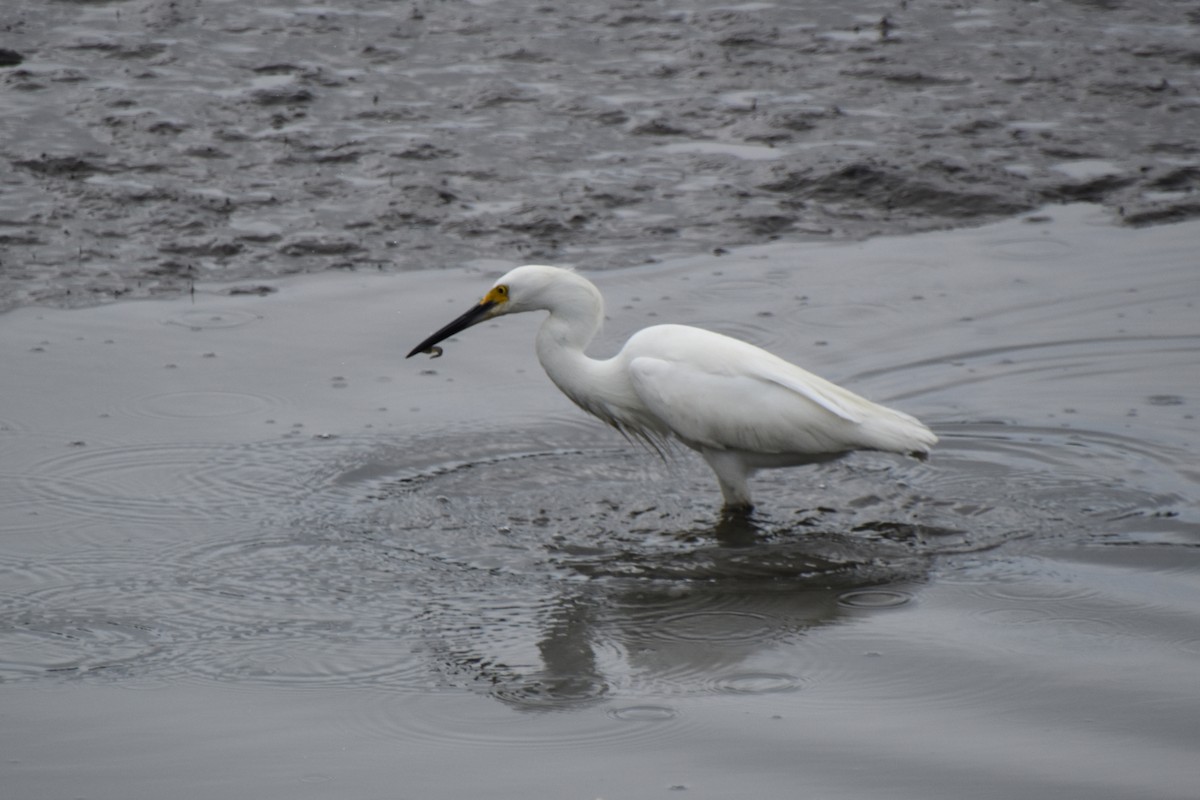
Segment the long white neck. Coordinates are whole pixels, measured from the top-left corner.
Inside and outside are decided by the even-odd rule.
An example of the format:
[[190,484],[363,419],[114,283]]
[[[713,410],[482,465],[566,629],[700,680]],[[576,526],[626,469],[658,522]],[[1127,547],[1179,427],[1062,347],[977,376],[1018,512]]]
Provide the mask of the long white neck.
[[550,314],[539,329],[536,339],[536,350],[539,360],[547,374],[563,393],[584,410],[627,433],[650,442],[666,437],[669,432],[658,419],[647,413],[635,390],[625,365],[624,351],[609,359],[595,359],[586,355],[585,350],[600,328],[604,316],[603,300],[597,288],[581,277],[571,274],[569,278],[556,280],[536,302],[534,307],[548,310]]
[[542,306],[551,313],[539,329],[536,339],[536,351],[539,361],[550,378],[569,398],[589,412],[605,418],[609,417],[603,410],[607,402],[600,387],[608,384],[599,378],[607,362],[591,359],[584,351],[600,329],[604,313],[602,297],[597,289],[584,278],[577,279],[557,284],[548,293]]

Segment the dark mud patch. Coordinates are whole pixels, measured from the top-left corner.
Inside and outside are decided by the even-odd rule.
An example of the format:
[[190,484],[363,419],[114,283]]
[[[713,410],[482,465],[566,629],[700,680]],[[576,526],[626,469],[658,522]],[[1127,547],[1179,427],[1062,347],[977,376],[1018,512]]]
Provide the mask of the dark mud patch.
[[915,226],[935,220],[968,220],[1013,214],[1030,210],[1039,204],[1022,179],[998,170],[981,170],[968,165],[956,165],[940,160],[917,165],[888,164],[866,160],[824,171],[819,168],[788,172],[778,181],[762,185],[762,189],[782,195],[781,206],[802,210],[816,204],[831,212],[838,207],[847,215],[886,220],[910,220]]
[[0,196],[0,309],[27,303],[69,305],[185,291],[194,280],[237,280],[332,268],[426,269],[488,260],[561,262],[599,269],[773,239],[848,238],[978,223],[1050,202],[1101,202],[1131,226],[1200,217],[1196,13],[1180,3],[1031,3],[1006,0],[978,8],[848,3],[799,7],[698,2],[679,9],[646,2],[549,4],[515,11],[507,4],[409,4],[356,0],[322,8],[289,1],[265,7],[142,0],[49,3],[13,0],[0,40],[0,164],[7,164]]

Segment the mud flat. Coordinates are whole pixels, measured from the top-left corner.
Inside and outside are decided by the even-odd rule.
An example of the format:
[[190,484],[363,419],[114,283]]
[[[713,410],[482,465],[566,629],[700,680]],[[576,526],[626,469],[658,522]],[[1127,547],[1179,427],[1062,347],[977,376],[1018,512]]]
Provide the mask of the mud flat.
[[1200,215],[1200,44],[1200,11],[1186,2],[999,1],[972,8],[958,3],[690,4],[579,2],[513,8],[509,3],[347,1],[331,5],[214,3],[195,0],[116,0],[109,2],[9,0],[0,39],[0,310],[28,303],[68,306],[186,291],[193,281],[229,280],[335,269],[408,270],[463,266],[485,259],[562,263],[600,269],[772,240],[840,239],[977,224],[1056,202],[1101,203],[1116,222],[1141,227]]

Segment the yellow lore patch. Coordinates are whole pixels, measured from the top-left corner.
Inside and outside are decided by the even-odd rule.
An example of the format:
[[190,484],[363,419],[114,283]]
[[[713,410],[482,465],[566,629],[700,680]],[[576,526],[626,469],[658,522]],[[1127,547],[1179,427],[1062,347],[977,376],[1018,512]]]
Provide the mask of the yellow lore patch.
[[505,285],[499,285],[492,288],[483,298],[480,302],[480,305],[494,305],[503,303],[508,300],[508,287]]

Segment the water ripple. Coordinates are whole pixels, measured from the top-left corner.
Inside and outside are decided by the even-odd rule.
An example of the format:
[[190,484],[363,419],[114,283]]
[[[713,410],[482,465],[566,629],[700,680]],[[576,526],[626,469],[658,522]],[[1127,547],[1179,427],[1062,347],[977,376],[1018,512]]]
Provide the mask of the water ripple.
[[87,446],[72,448],[30,464],[20,480],[20,495],[60,516],[117,521],[173,523],[185,518],[202,519],[240,518],[250,509],[277,507],[284,498],[300,499],[323,480],[320,474],[324,464],[320,449],[309,443],[294,445],[279,443],[239,446],[192,443],[156,443],[120,446]]
[[163,324],[182,326],[196,331],[203,330],[240,327],[263,319],[262,315],[243,309],[234,309],[230,308],[222,309],[206,308],[204,309],[185,309],[175,313],[163,320]]
[[776,694],[798,691],[804,687],[805,681],[799,677],[788,673],[743,672],[719,676],[712,679],[711,684],[715,692],[741,695]]
[[[929,655],[911,656],[910,648],[937,648],[936,639],[897,627],[896,638],[870,641],[820,636],[820,631],[847,618],[905,620],[924,584],[948,557],[968,567],[987,552],[1091,534],[1099,519],[1119,530],[1170,501],[1107,474],[1132,458],[1170,470],[1175,457],[1121,435],[994,423],[942,425],[943,446],[928,464],[868,453],[816,469],[770,473],[761,483],[767,513],[738,519],[692,503],[712,488],[705,466],[686,456],[664,464],[629,446],[595,445],[590,429],[568,426],[479,437],[475,432],[432,436],[427,443],[383,438],[276,442],[242,446],[192,445],[79,448],[40,461],[20,481],[25,491],[78,523],[81,552],[10,560],[3,565],[26,591],[2,601],[22,626],[4,636],[21,643],[5,666],[6,678],[150,676],[283,687],[358,686],[396,695],[398,705],[364,724],[390,736],[500,743],[504,725],[479,730],[438,716],[403,716],[410,694],[436,689],[486,695],[510,712],[604,709],[611,728],[563,731],[560,746],[583,745],[588,736],[633,737],[682,720],[669,698],[724,694],[804,694],[820,704],[827,686],[849,687],[866,702],[903,692],[914,702],[976,703],[977,683],[922,677]],[[1015,580],[986,582],[1016,595],[980,598],[988,609],[1011,608],[1008,618],[979,621],[994,626],[1064,625],[1087,647],[1097,637],[1125,635],[1084,623],[1098,618],[1086,605],[1072,618],[1069,605],[1092,601]],[[1060,612],[1045,621],[1024,616],[1031,604],[1050,601]],[[129,532],[125,544],[99,538],[116,521]],[[1019,687],[1001,680],[989,690],[1008,696]]]
[[132,414],[169,419],[204,419],[261,414],[283,405],[283,399],[266,395],[223,391],[204,390],[200,391],[181,391],[153,394],[131,398],[127,403]]
[[466,744],[474,747],[518,749],[532,747],[553,751],[618,746],[661,744],[687,732],[695,725],[675,707],[659,704],[630,704],[603,706],[585,713],[552,715],[541,718],[539,726],[514,725],[513,709],[504,703],[483,710],[468,698],[442,693],[395,695],[374,704],[358,722],[373,734],[391,739],[457,746]]

